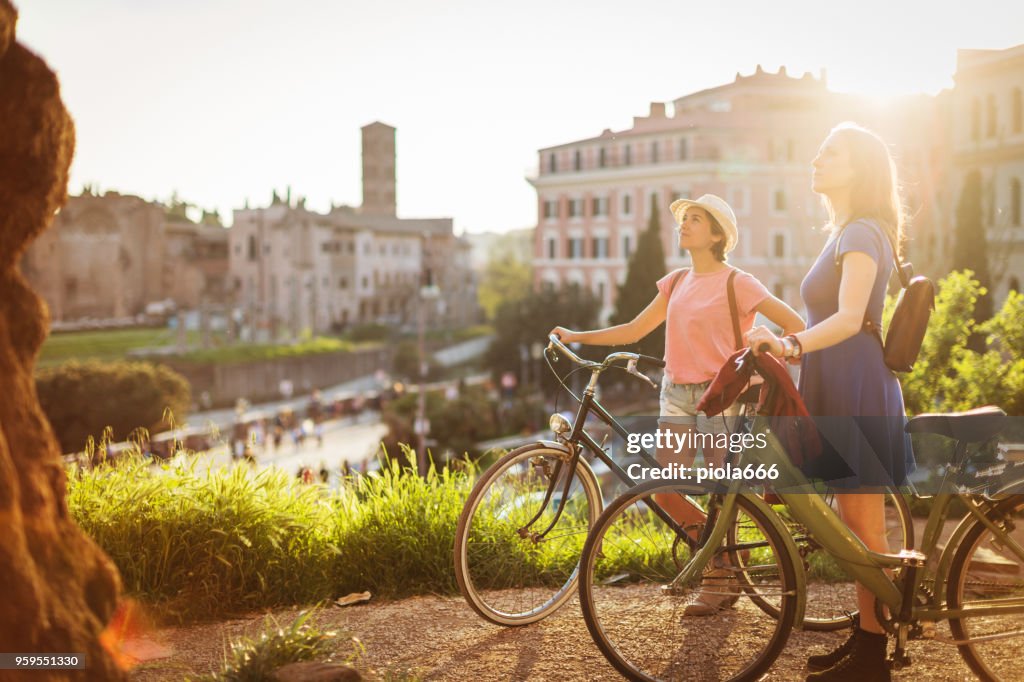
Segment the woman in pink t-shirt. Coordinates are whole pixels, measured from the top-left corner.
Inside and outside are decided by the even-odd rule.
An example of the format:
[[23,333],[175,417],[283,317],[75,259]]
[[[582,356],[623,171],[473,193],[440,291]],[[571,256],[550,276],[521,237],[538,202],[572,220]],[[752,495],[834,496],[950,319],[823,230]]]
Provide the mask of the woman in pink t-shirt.
[[[657,282],[658,293],[647,307],[630,322],[603,329],[579,332],[556,326],[552,331],[565,342],[610,346],[635,343],[666,322],[665,369],[660,402],[661,428],[679,432],[724,433],[729,427],[724,419],[740,414],[736,403],[720,417],[710,418],[697,413],[696,404],[714,376],[733,352],[744,345],[743,335],[752,329],[757,312],[783,329],[784,335],[804,330],[804,322],[792,308],[768,292],[764,285],[751,275],[727,265],[727,254],[737,245],[738,233],[734,212],[724,199],[707,193],[697,200],[679,199],[669,207],[677,222],[678,244],[689,252],[692,267],[671,272]],[[685,615],[709,615],[733,603],[736,598],[723,594],[722,584],[732,573],[723,569],[714,569],[696,601],[687,607]],[[704,515],[677,496],[658,496],[658,501],[680,524],[702,524]],[[686,447],[678,453],[673,449],[659,449],[658,458],[662,464],[692,465],[696,452]],[[705,465],[723,466],[725,451],[721,448],[705,448]],[[735,295],[739,339],[735,327],[729,299],[730,278]]]

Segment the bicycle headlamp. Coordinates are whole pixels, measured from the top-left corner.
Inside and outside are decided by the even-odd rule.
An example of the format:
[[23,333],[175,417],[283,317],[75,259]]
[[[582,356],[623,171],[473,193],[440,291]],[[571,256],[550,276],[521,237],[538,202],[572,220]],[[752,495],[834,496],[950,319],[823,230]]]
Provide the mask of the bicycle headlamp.
[[561,435],[570,432],[572,427],[569,421],[561,414],[556,413],[551,415],[549,422],[549,426],[556,435]]

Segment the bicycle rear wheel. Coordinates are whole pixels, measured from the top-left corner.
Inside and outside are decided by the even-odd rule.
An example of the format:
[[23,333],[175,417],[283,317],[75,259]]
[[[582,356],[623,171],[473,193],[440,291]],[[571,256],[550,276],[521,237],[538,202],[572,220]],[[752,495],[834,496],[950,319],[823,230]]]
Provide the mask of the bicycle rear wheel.
[[[563,450],[540,442],[515,449],[482,474],[469,496],[458,521],[454,551],[455,571],[460,590],[467,601],[481,616],[497,624],[515,626],[536,622],[558,609],[572,596],[577,581],[579,557],[589,529],[600,514],[602,503],[596,478],[586,461],[578,460],[567,494],[565,490],[571,456]],[[564,506],[556,521],[556,511],[564,497]]]
[[988,519],[1006,532],[1006,536],[996,534],[979,520],[969,528],[954,555],[947,584],[947,603],[949,608],[999,607],[1003,612],[992,614],[950,618],[950,628],[954,639],[967,641],[957,646],[959,652],[973,672],[982,680],[1016,681],[1024,679],[1024,659],[1019,655],[1024,643],[1024,566],[1020,554],[1024,552],[1024,496],[1015,495],[999,503],[988,515]]
[[[584,617],[594,641],[616,669],[631,680],[742,680],[755,679],[766,672],[784,647],[796,616],[796,569],[779,534],[763,513],[744,496],[738,496],[736,518],[721,520],[736,527],[737,551],[750,553],[744,570],[760,598],[773,604],[779,616],[774,619],[750,601],[735,579],[710,578],[679,586],[670,594],[660,589],[671,583],[691,557],[686,543],[676,543],[676,533],[652,511],[645,500],[650,495],[681,493],[681,486],[656,481],[625,492],[604,511],[589,536],[581,561],[580,594]],[[703,588],[704,594],[735,595],[739,601],[708,616],[685,616],[686,607],[693,603]],[[725,547],[718,554],[718,574],[736,573],[739,569],[728,564]]]

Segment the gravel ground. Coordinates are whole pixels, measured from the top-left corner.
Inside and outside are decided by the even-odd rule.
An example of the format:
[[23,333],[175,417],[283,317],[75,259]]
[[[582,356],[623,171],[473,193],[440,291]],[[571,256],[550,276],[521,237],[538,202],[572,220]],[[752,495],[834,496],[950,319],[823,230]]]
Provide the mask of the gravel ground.
[[[423,680],[472,680],[478,682],[513,680],[558,680],[586,682],[621,679],[594,645],[575,601],[544,621],[525,627],[512,629],[490,624],[476,615],[461,598],[428,596],[392,601],[372,601],[365,605],[326,609],[317,615],[320,625],[359,637],[366,649],[359,665],[381,672],[408,672]],[[255,614],[250,617],[223,622],[160,630],[139,643],[152,655],[161,647],[170,655],[139,664],[130,675],[133,681],[180,680],[217,669],[229,640],[244,633],[251,634],[261,629],[264,614]],[[934,642],[912,642],[909,651],[915,665],[893,674],[896,680],[941,681],[974,679],[953,646]],[[764,680],[803,680],[806,655],[840,644],[846,633],[813,633],[794,630],[783,652]],[[273,616],[284,625],[297,615],[298,609],[274,611]],[[720,636],[722,646],[743,647],[742,637]],[[687,680],[714,676],[706,670],[701,674],[684,675]],[[350,644],[339,637],[339,651],[349,650]],[[948,634],[948,629],[940,625],[940,633]]]

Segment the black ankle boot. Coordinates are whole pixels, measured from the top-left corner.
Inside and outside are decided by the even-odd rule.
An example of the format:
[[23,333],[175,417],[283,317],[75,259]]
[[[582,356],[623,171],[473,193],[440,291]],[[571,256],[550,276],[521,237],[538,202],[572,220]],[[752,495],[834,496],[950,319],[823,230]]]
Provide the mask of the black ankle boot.
[[850,639],[850,652],[834,665],[828,669],[813,673],[806,678],[807,682],[890,682],[891,676],[886,658],[887,648],[887,638],[885,634],[872,633],[856,628]]
[[813,672],[826,670],[832,667],[844,659],[852,650],[854,643],[858,636],[859,629],[855,628],[848,638],[837,648],[825,654],[815,655],[810,656],[807,661],[807,669]]

